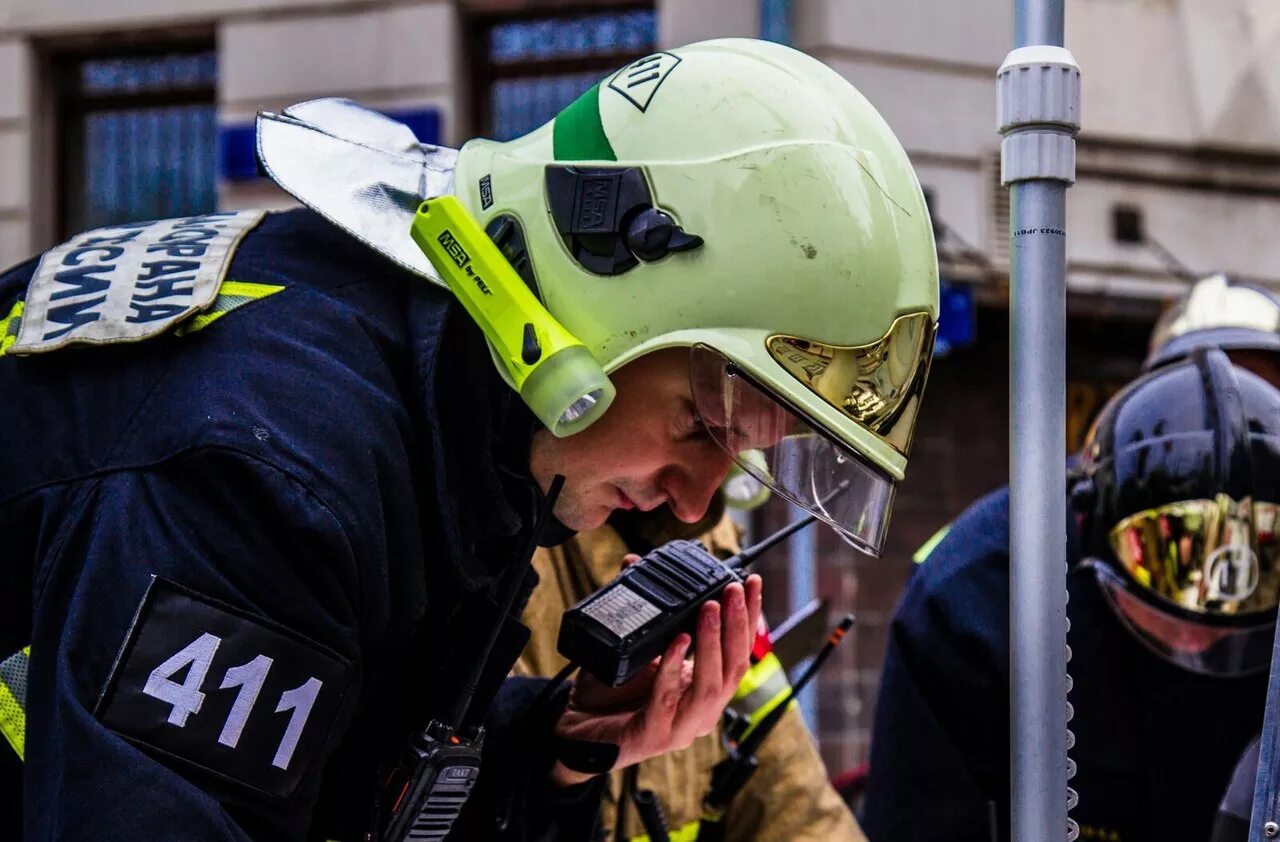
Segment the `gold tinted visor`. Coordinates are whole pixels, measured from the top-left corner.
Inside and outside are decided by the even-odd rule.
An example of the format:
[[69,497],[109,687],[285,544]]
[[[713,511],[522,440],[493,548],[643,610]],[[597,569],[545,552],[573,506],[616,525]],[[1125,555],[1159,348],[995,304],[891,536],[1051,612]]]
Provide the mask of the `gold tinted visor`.
[[1275,611],[1280,593],[1280,549],[1276,537],[1277,504],[1268,502],[1236,501],[1221,493],[1213,499],[1181,501],[1138,513],[1120,521],[1109,533],[1111,547],[1134,581],[1180,608],[1203,615],[1231,616]]
[[908,453],[931,358],[937,325],[925,312],[897,317],[884,337],[867,345],[842,347],[782,334],[771,336],[766,344],[770,354],[786,371],[824,401],[876,435],[904,455]]

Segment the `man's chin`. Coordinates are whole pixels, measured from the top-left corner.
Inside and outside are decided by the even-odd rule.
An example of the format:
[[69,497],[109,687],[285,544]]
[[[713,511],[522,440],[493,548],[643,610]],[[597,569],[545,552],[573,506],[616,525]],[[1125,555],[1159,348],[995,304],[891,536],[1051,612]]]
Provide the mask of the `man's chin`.
[[565,507],[557,506],[556,516],[565,527],[576,532],[588,532],[601,527],[606,523],[613,510],[611,506],[603,505],[587,507],[575,507],[567,511],[562,511]]

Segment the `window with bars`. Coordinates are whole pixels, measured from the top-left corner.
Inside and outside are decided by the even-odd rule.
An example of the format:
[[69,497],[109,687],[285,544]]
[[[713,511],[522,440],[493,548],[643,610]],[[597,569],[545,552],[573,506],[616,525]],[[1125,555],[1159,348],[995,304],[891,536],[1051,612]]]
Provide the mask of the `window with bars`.
[[216,210],[216,98],[217,58],[212,42],[131,50],[127,52],[66,55],[56,58],[54,80],[58,99],[59,227],[61,236],[131,220],[160,219]]
[[544,124],[608,72],[653,51],[656,40],[656,18],[652,3],[570,12],[477,19],[474,23],[472,43],[473,78],[475,82],[474,124],[480,135],[503,141],[518,137]]

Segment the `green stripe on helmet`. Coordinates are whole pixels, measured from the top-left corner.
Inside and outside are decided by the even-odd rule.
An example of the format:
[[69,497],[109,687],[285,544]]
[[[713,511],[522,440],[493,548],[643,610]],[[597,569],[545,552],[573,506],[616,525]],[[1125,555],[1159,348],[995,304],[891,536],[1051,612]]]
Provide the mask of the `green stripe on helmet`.
[[617,161],[617,157],[611,144],[604,131],[600,115],[599,102],[600,86],[598,82],[558,114],[554,121],[553,130],[553,147],[555,159],[568,161],[595,160]]

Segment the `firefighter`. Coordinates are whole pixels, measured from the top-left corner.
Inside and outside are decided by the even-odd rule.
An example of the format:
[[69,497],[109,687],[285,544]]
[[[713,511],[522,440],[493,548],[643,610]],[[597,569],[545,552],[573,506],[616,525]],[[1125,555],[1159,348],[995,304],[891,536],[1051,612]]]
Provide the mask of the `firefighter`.
[[1219,805],[1209,842],[1246,842],[1249,838],[1249,829],[1258,774],[1261,745],[1260,737],[1254,739],[1245,749],[1230,777],[1230,781]]
[[[456,153],[405,141],[404,129],[343,101],[317,101],[259,120],[261,166],[308,207],[281,213],[238,211],[99,228],[0,274],[0,428],[0,525],[4,538],[0,649],[25,653],[24,719],[13,745],[24,758],[24,831],[27,838],[352,839],[374,835],[409,790],[383,791],[416,733],[433,752],[482,744],[483,768],[455,838],[584,838],[595,821],[602,773],[664,753],[712,730],[747,667],[761,598],[757,578],[702,607],[697,642],[681,634],[652,669],[616,692],[582,677],[570,689],[507,676],[524,639],[507,606],[523,602],[532,547],[600,526],[613,510],[669,505],[680,519],[698,520],[738,452],[754,448],[766,460],[752,469],[859,546],[878,551],[908,447],[936,327],[937,269],[924,197],[903,151],[879,115],[849,84],[811,57],[765,42],[726,39],[653,55],[604,79],[543,128],[507,144],[475,140]],[[452,192],[540,294],[525,331],[534,350],[552,320],[578,339],[603,382],[556,419],[545,416],[547,391],[517,394],[491,349],[502,343],[445,291],[409,237],[408,217],[423,198]]]
[[[647,513],[617,513],[606,526],[539,553],[534,563],[540,579],[523,616],[533,635],[516,667],[519,675],[554,676],[566,663],[555,647],[562,612],[612,579],[620,570],[626,553],[642,554],[672,539],[696,538],[722,558],[739,551],[739,531],[718,499],[699,523],[687,524],[677,520],[666,507]],[[849,811],[830,784],[824,767],[798,709],[791,707],[761,747],[758,770],[734,800],[724,818],[727,842],[785,839],[797,842],[865,839]],[[693,842],[698,831],[703,797],[710,785],[713,766],[725,757],[723,729],[699,739],[690,747],[612,774],[604,794],[601,830],[604,839],[637,842],[648,839],[634,800],[636,792],[651,791],[662,806],[672,839]],[[730,705],[735,714],[755,724],[784,700],[789,685],[784,667],[770,650],[767,631],[762,630],[753,651],[751,668]]]
[[[1139,842],[1164,838],[1207,839],[1219,796],[1240,753],[1261,723],[1267,664],[1252,647],[1272,633],[1275,595],[1259,584],[1259,599],[1244,612],[1230,606],[1170,604],[1170,594],[1143,586],[1144,571],[1118,558],[1106,531],[1121,528],[1123,518],[1181,500],[1213,499],[1220,493],[1266,505],[1277,499],[1262,479],[1276,468],[1269,462],[1277,355],[1280,345],[1280,301],[1274,293],[1216,275],[1198,281],[1157,323],[1144,367],[1150,372],[1111,401],[1083,454],[1085,470],[1106,474],[1105,459],[1127,457],[1121,439],[1099,439],[1105,434],[1157,436],[1168,443],[1181,418],[1205,424],[1179,444],[1184,454],[1218,466],[1211,478],[1222,487],[1193,489],[1188,465],[1148,460],[1151,499],[1098,497],[1107,510],[1087,512],[1092,532],[1078,532],[1079,510],[1066,513],[1071,661],[1074,747],[1079,805],[1072,813],[1083,838]],[[875,721],[864,826],[871,839],[934,840],[1007,839],[1009,832],[1008,578],[1009,503],[1007,487],[980,499],[917,554],[916,568],[894,613]],[[1204,392],[1194,381],[1196,371],[1239,383],[1259,426],[1252,485],[1227,471],[1220,458],[1230,432],[1202,413],[1209,406],[1240,408],[1220,392]],[[1220,647],[1208,646],[1198,655],[1177,650],[1179,639],[1204,642],[1236,640],[1238,658],[1217,659]],[[1182,536],[1196,548],[1183,564],[1203,564],[1215,547],[1188,529]],[[1187,355],[1221,347],[1239,366],[1227,371],[1221,362],[1190,362]],[[1122,408],[1152,422],[1146,428],[1116,416]],[[1273,562],[1272,548],[1257,546],[1264,576]],[[1182,728],[1193,710],[1201,727]],[[1255,520],[1260,542],[1270,523]]]

